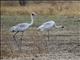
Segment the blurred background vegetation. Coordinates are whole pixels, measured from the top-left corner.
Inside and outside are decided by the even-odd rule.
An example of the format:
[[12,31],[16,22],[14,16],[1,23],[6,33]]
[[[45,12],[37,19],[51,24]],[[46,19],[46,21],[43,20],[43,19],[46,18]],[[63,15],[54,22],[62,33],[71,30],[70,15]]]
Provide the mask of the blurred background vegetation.
[[71,16],[80,16],[80,1],[47,1],[49,0],[45,1],[41,1],[43,0],[38,1],[34,0],[35,1],[23,0],[15,0],[17,1],[13,0],[14,1],[10,0],[12,1],[8,0],[10,1],[6,0],[3,0],[5,1],[1,0],[1,15],[28,15],[33,11],[37,12],[38,14],[47,15],[55,15],[53,16],[57,15],[61,15],[66,16],[64,15]]

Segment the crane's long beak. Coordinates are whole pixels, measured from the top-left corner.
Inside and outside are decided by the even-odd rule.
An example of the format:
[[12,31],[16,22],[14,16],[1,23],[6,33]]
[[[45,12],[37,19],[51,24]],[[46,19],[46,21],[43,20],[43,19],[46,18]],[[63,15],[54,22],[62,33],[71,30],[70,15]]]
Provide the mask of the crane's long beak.
[[60,27],[63,29],[64,27],[65,26]]

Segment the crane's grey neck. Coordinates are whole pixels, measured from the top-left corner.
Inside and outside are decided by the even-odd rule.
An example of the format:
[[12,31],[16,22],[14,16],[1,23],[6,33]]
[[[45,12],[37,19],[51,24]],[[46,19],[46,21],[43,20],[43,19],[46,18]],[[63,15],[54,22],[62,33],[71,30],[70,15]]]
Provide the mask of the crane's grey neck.
[[31,15],[31,21],[30,25],[34,24],[33,23],[33,18],[34,20],[33,15]]

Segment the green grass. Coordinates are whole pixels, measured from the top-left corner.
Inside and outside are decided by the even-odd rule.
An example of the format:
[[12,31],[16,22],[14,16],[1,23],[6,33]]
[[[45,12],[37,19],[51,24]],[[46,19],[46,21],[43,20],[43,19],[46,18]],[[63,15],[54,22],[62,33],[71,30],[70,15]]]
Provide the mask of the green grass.
[[[38,26],[47,21],[53,20],[54,21],[58,24],[56,25],[61,25],[61,24],[70,29],[74,29],[79,27],[80,26],[80,22],[78,22],[79,18],[79,17],[74,16],[77,18],[72,17],[60,16],[37,16],[34,21],[33,27],[34,26]],[[1,24],[2,28],[9,28],[19,23],[24,23],[25,22],[30,23],[31,19],[30,20],[30,16],[1,16]]]

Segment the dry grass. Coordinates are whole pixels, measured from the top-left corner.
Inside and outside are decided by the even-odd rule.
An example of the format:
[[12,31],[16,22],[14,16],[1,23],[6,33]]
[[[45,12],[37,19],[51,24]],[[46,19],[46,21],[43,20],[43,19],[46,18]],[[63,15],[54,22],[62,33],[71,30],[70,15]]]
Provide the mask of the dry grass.
[[1,14],[4,15],[26,15],[32,12],[33,11],[34,11],[40,14],[47,15],[64,15],[73,16],[77,15],[80,16],[80,2],[78,2],[68,3],[70,2],[60,3],[59,2],[55,4],[46,3],[36,4],[29,4],[24,7],[18,6],[20,5],[16,6],[3,6],[2,4],[1,9]]
[[[79,60],[80,58],[79,59],[80,53],[80,41],[77,39],[79,39],[79,35],[78,35],[77,31],[70,30],[66,30],[64,29],[63,31],[59,31],[55,32],[57,30],[53,31],[53,29],[50,33],[50,39],[48,42],[47,38],[47,34],[46,32],[42,32],[36,31],[35,32],[35,28],[33,28],[28,31],[24,33],[24,36],[22,42],[22,52],[17,52],[19,51],[18,48],[14,42],[12,37],[12,33],[10,33],[6,31],[6,33],[3,29],[2,33],[1,46],[2,44],[1,49],[2,54],[1,52],[1,58],[4,60],[13,60],[11,59],[16,60],[22,60],[20,59],[27,60],[25,59],[30,60],[32,60],[34,58],[36,60],[43,60],[43,59],[47,60],[47,59],[49,60],[54,59],[54,60],[58,59],[57,60],[61,59],[62,60],[62,59],[65,60],[70,60],[68,59],[77,60],[75,59]],[[20,34],[18,34],[17,36],[17,40],[19,43],[20,39],[19,41]],[[46,46],[46,41],[48,45],[48,46]],[[46,48],[47,47],[48,47],[48,52]],[[38,36],[37,32],[40,34]],[[35,57],[36,54],[38,57]]]

